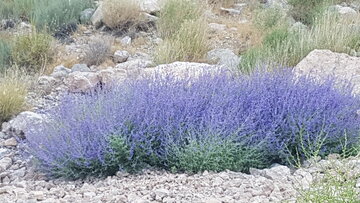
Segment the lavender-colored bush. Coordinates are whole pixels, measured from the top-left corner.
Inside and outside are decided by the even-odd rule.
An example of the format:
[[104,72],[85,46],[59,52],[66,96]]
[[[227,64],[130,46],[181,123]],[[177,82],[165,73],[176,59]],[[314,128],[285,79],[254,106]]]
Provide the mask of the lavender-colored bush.
[[[168,168],[175,166],[181,170],[189,169],[175,164],[177,159],[181,161],[189,157],[192,147],[207,147],[209,151],[225,143],[245,149],[255,149],[254,162],[238,161],[243,165],[230,168],[244,170],[260,160],[269,160],[254,166],[262,167],[273,162],[285,163],[296,160],[303,160],[313,155],[323,156],[330,153],[339,153],[345,146],[350,147],[357,145],[360,120],[356,112],[360,107],[359,99],[351,95],[351,88],[335,88],[334,80],[330,79],[320,84],[309,78],[304,77],[295,79],[289,70],[281,70],[268,73],[256,73],[250,76],[233,77],[223,74],[216,76],[205,75],[196,80],[178,79],[170,77],[132,81],[114,87],[83,95],[73,94],[65,95],[57,108],[48,113],[52,123],[37,128],[33,131],[27,132],[26,149],[39,160],[43,169],[54,175],[76,177],[91,174],[111,174],[120,169],[132,169],[147,164]],[[229,153],[238,159],[242,158],[235,150],[222,153],[221,149],[211,161],[217,160],[216,164],[224,165],[219,159],[228,160]],[[123,141],[115,145],[110,141],[115,138]],[[202,139],[207,136],[216,136],[216,139]],[[207,170],[205,163],[199,170]],[[257,154],[263,152],[263,157]],[[226,142],[217,142],[222,139]]]

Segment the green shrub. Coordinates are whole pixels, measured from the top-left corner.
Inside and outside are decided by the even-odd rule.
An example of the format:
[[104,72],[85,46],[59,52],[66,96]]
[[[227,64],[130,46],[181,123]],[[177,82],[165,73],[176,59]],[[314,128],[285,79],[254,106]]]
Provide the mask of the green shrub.
[[170,63],[176,61],[187,61],[198,62],[204,60],[204,55],[208,52],[209,48],[209,44],[207,34],[207,24],[204,19],[200,19],[196,20],[191,20],[185,21],[175,35],[171,37],[164,40],[162,44],[159,45],[156,52],[155,59],[156,63],[161,64]]
[[0,78],[0,123],[4,122],[8,120],[14,115],[21,112],[24,108],[25,102],[25,97],[27,93],[26,85],[19,79],[13,76],[5,76],[4,78]]
[[93,0],[31,0],[0,0],[0,5],[5,5],[0,8],[0,18],[12,18],[25,20],[29,21],[33,24],[39,29],[43,29],[46,28],[52,31],[56,30],[59,27],[66,24],[77,22],[79,22],[80,12],[87,8],[93,7]]
[[29,34],[16,37],[14,43],[11,55],[14,63],[18,66],[25,69],[29,72],[34,72],[43,71],[48,63],[53,60],[54,53],[51,45],[52,45],[53,38],[49,35],[44,33],[38,33],[34,32]]
[[257,9],[255,12],[255,17],[254,22],[257,27],[262,30],[269,30],[275,27],[279,26],[283,26],[286,22],[286,14],[282,8],[276,7],[269,7],[271,8],[261,9]]
[[325,11],[327,6],[329,6],[332,1],[333,0],[289,0],[288,3],[293,6],[291,10],[291,14],[296,21],[299,21],[305,24],[310,25],[314,23],[315,19],[319,16]]
[[234,142],[229,139],[225,141],[221,140],[219,136],[213,136],[209,135],[201,139],[188,140],[188,142],[185,146],[179,147],[177,144],[171,147],[168,159],[168,167],[174,172],[185,172],[194,173],[201,172],[206,170],[211,171],[218,172],[226,170],[248,172],[250,167],[258,168],[262,168],[267,165],[263,155],[261,152],[254,148],[249,148],[241,145],[241,144]]
[[11,44],[6,40],[0,38],[0,73],[5,71],[5,67],[6,68],[10,65],[11,59]]
[[159,31],[161,36],[165,38],[171,37],[178,32],[180,26],[186,21],[196,20],[200,18],[204,11],[201,4],[196,0],[166,0],[162,8],[157,25]]
[[264,37],[263,42],[264,46],[266,46],[270,48],[276,49],[277,46],[287,40],[290,35],[290,34],[287,28],[279,28],[281,29],[276,29],[272,31]]

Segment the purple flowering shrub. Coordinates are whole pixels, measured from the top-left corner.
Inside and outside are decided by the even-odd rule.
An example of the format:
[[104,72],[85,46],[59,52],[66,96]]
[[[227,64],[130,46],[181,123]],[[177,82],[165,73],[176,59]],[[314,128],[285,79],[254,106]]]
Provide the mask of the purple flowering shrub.
[[73,177],[80,177],[88,175],[108,175],[120,170],[134,170],[148,165],[181,171],[195,172],[205,170],[221,171],[226,169],[245,171],[250,167],[262,167],[275,162],[285,164],[294,159],[303,160],[312,155],[324,156],[331,153],[340,153],[344,148],[344,142],[348,148],[357,145],[360,120],[356,112],[360,107],[359,99],[351,94],[351,88],[335,88],[334,80],[330,79],[320,84],[309,78],[303,77],[295,80],[291,72],[286,70],[264,73],[256,73],[249,76],[231,77],[221,73],[217,76],[205,75],[196,80],[178,79],[170,77],[129,81],[124,84],[82,95],[76,94],[65,95],[57,108],[48,113],[50,124],[39,126],[33,131],[27,132],[26,149],[41,162],[42,169],[53,175]]

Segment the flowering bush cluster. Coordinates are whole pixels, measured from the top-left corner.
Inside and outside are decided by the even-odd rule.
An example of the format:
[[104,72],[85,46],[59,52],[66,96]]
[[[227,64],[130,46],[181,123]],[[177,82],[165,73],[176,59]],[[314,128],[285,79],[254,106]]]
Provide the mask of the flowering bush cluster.
[[360,103],[357,97],[352,96],[350,88],[335,88],[334,80],[330,79],[320,84],[309,78],[303,77],[295,79],[289,70],[282,70],[266,73],[255,73],[250,76],[231,77],[222,73],[216,76],[205,75],[195,80],[177,79],[170,77],[132,81],[107,89],[98,90],[88,94],[65,94],[58,107],[48,113],[49,122],[26,133],[27,137],[26,144],[28,152],[40,161],[42,169],[53,175],[77,178],[89,175],[108,175],[120,170],[135,170],[149,165],[177,171],[196,172],[206,170],[220,171],[226,169],[245,172],[250,167],[263,167],[276,162],[285,164],[295,160],[302,160],[314,155],[324,156],[330,153],[340,153],[344,146],[351,147],[357,145],[360,120],[356,112],[360,107]]

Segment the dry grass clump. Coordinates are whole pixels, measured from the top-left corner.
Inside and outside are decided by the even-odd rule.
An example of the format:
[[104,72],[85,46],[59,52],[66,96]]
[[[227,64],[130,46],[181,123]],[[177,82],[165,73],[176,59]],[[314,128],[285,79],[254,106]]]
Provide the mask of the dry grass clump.
[[204,6],[200,1],[180,0],[166,0],[161,11],[157,26],[160,33],[164,40],[157,49],[155,56],[155,60],[157,64],[170,63],[176,61],[203,61],[205,55],[209,49],[209,41],[207,33],[207,23],[203,15],[204,11]]
[[11,56],[14,63],[18,66],[27,70],[27,72],[43,72],[46,68],[47,64],[51,63],[53,59],[54,55],[54,50],[52,46],[53,38],[48,34],[44,33],[40,33],[33,31],[32,33],[24,35],[17,36],[14,41]]
[[176,61],[185,61],[198,62],[204,60],[204,56],[209,50],[209,46],[207,34],[207,25],[203,18],[196,20],[190,20],[183,23],[175,36],[164,40],[164,42],[158,47],[157,52],[155,58],[156,63],[160,64],[169,63]]
[[110,55],[111,53],[111,48],[112,40],[107,38],[105,39],[101,39],[99,38],[94,40],[89,43],[87,48],[85,51],[85,55],[83,59],[83,63],[87,64],[89,66],[95,65],[99,65],[105,61]]
[[243,55],[240,67],[241,71],[249,72],[256,66],[267,64],[269,67],[281,65],[291,67],[296,65],[310,52],[315,49],[328,49],[335,52],[345,53],[349,54],[352,48],[356,48],[356,45],[359,39],[360,31],[355,25],[360,22],[360,16],[352,19],[346,19],[342,18],[337,14],[332,12],[328,12],[314,20],[313,26],[307,30],[303,30],[291,31],[282,27],[275,28],[266,35],[261,46],[255,47],[249,50]]
[[10,118],[23,110],[24,110],[25,104],[25,99],[27,92],[26,84],[24,82],[18,75],[14,74],[7,74],[3,77],[0,77],[0,123],[4,122],[10,119]]
[[158,29],[160,33],[161,37],[166,38],[173,36],[179,29],[182,23],[189,20],[194,20],[198,19],[203,15],[204,11],[202,4],[196,0],[165,0],[157,24]]
[[141,11],[139,3],[135,0],[104,0],[102,5],[103,15],[103,22],[109,27],[114,29],[119,28],[123,26],[128,26],[136,24],[140,22],[140,13]]

